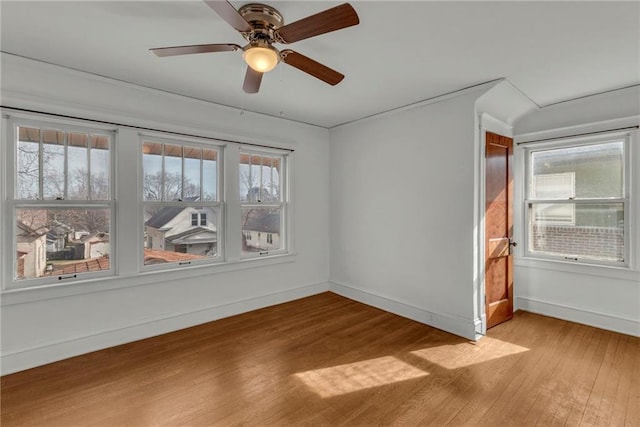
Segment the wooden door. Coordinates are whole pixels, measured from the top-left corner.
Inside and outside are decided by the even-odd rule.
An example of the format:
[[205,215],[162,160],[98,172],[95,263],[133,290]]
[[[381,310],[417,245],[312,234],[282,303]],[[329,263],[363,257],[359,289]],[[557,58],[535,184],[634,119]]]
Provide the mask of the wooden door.
[[485,308],[488,329],[513,317],[513,258],[511,249],[516,244],[512,241],[513,233],[513,177],[512,173],[513,153],[513,139],[488,132],[486,132],[486,191],[485,224]]

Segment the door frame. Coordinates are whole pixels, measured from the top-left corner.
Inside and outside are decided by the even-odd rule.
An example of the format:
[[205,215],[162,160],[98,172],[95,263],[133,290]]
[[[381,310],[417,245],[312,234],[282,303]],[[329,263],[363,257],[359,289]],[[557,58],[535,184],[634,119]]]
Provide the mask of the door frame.
[[[474,291],[475,297],[475,316],[476,341],[487,334],[487,321],[485,309],[485,224],[486,184],[486,131],[513,138],[513,128],[486,113],[477,114],[477,122],[478,142],[475,152],[478,172],[477,176],[476,197],[476,218],[474,222],[476,229],[476,248],[474,262],[475,287]],[[516,196],[519,190],[516,184],[519,180],[515,179],[519,166],[515,143],[514,146],[514,161],[513,165],[514,181],[514,201],[518,200]],[[519,207],[514,203],[513,209],[514,219],[514,240],[518,234],[519,227],[518,222]],[[514,294],[514,313],[517,309],[515,293],[516,287],[515,282],[513,286]],[[520,253],[521,247],[516,247],[513,255]]]

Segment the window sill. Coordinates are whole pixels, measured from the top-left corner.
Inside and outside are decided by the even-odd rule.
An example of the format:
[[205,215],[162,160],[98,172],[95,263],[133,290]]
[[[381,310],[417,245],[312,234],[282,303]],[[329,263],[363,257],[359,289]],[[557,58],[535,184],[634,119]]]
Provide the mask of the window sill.
[[0,294],[0,306],[6,306],[58,298],[97,292],[101,292],[130,287],[150,285],[160,282],[164,282],[228,272],[257,268],[285,263],[294,262],[297,255],[293,253],[289,253],[220,263],[212,265],[187,266],[170,270],[145,271],[125,276],[114,276],[106,278],[97,278],[61,284],[56,283],[34,287],[4,290]]
[[541,258],[527,257],[515,257],[514,262],[515,267],[522,267],[554,271],[566,273],[577,274],[583,275],[634,281],[640,282],[640,271],[636,271],[626,267],[621,267],[598,265],[582,263],[571,263],[559,260],[554,260]]

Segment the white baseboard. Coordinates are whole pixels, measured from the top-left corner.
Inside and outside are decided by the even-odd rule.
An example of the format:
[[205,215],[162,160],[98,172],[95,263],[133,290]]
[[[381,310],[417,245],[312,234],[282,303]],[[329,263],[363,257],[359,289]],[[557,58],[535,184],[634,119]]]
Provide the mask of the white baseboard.
[[262,296],[206,308],[197,311],[177,314],[122,328],[99,332],[88,336],[84,336],[31,348],[24,349],[1,355],[1,374],[5,375],[98,350],[123,344],[163,334],[258,309],[286,302],[329,291],[329,282],[322,282]]
[[330,291],[345,297],[383,310],[445,331],[471,340],[476,340],[476,323],[474,320],[426,310],[406,303],[397,301],[384,296],[375,294],[371,292],[356,288],[355,286],[334,281],[330,281]]
[[587,310],[554,303],[546,302],[524,297],[517,297],[517,305],[518,309],[530,312],[579,323],[629,335],[640,337],[640,319],[633,320]]

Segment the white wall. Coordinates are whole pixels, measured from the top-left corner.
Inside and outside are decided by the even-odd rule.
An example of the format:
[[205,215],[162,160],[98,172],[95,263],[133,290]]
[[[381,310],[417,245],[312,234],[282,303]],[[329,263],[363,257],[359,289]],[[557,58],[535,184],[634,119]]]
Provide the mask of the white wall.
[[331,224],[330,278],[332,290],[355,299],[472,339],[478,319],[474,312],[474,242],[476,238],[474,227],[474,192],[476,188],[476,170],[474,150],[477,143],[475,102],[485,88],[453,97],[331,129]]
[[[137,274],[138,259],[123,259],[119,266],[122,278],[101,280],[46,289],[3,292],[1,298],[1,345],[3,374],[98,349],[146,337],[327,290],[328,266],[329,147],[327,130],[280,119],[246,113],[228,108],[122,83],[8,55],[2,53],[2,105],[96,119],[242,141],[284,145],[295,148],[292,176],[294,244],[296,254],[273,265],[265,265],[266,260],[251,261],[250,268],[220,270],[202,269],[189,272]],[[138,206],[135,185],[136,165],[119,170],[120,210]],[[137,131],[125,128],[118,134],[117,143],[121,145],[118,161],[126,161],[126,156],[137,156]],[[118,246],[130,244],[132,235],[141,235],[138,221],[119,221]]]
[[[630,230],[636,245],[632,248],[631,270],[581,265],[568,265],[564,263],[529,259],[522,256],[522,244],[518,249],[515,264],[515,292],[517,308],[633,335],[640,337],[640,136],[637,131],[631,149],[633,174],[630,181],[630,189],[637,202],[631,207]],[[576,100],[544,108],[521,119],[515,126],[515,142],[533,141],[537,139],[556,137],[617,128],[638,124],[640,112],[640,86]],[[516,239],[523,241],[522,213],[523,183],[521,174],[516,174]],[[522,145],[515,149],[516,168],[524,168]]]

